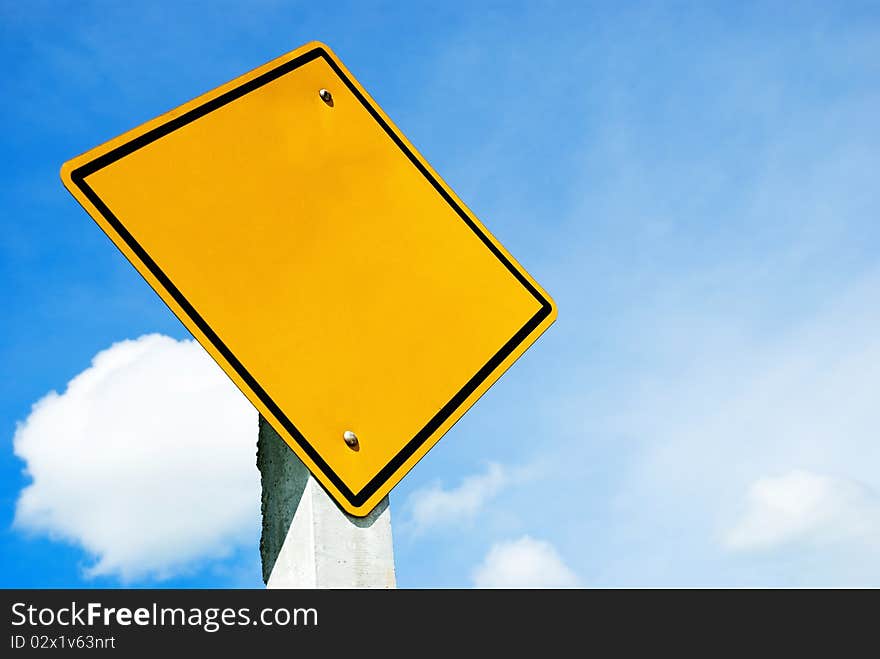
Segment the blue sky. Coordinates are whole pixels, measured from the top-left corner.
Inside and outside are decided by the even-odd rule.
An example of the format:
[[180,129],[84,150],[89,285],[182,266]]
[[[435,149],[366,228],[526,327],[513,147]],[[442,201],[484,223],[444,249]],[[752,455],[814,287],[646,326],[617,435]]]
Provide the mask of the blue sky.
[[[54,390],[71,402],[93,400],[64,395],[69,382],[113,344],[153,333],[186,340],[187,332],[62,187],[57,170],[69,158],[311,39],[327,42],[451,186],[556,300],[560,319],[391,494],[398,576],[401,587],[540,584],[599,586],[880,585],[880,404],[879,221],[880,11],[869,3],[648,3],[619,8],[617,3],[158,3],[14,2],[0,1],[0,50],[3,56],[0,212],[0,290],[2,297],[0,408],[0,586],[255,586],[260,584],[254,519],[207,510],[218,525],[199,545],[175,536],[157,548],[117,547],[63,505],[71,493],[40,481],[41,519],[20,510],[27,457],[46,461],[93,437],[123,443],[125,433],[99,428],[68,437],[67,422],[30,424],[32,405]],[[84,450],[66,462],[65,483],[84,488],[104,453]],[[169,561],[159,547],[185,543],[187,561]],[[154,566],[144,571],[128,569],[133,556]],[[219,461],[215,478],[229,477],[230,463]],[[12,450],[18,423],[23,447]],[[138,391],[130,377],[120,392]]]

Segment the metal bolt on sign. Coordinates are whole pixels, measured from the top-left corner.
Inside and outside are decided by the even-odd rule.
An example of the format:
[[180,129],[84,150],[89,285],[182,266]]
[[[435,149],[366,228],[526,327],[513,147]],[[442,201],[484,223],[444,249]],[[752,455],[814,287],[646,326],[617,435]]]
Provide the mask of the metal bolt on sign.
[[349,430],[348,430],[343,433],[343,438],[347,446],[351,448],[355,448],[359,446],[359,441],[355,433]]

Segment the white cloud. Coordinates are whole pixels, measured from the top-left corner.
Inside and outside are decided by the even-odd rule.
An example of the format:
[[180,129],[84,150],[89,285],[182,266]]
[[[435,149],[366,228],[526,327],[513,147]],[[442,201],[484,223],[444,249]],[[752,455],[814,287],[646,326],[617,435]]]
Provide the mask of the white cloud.
[[498,464],[489,463],[485,473],[468,476],[463,479],[458,487],[446,490],[438,482],[413,493],[408,500],[409,520],[414,533],[418,534],[432,528],[455,525],[471,521],[484,507],[495,496],[514,479],[519,476]]
[[197,343],[148,334],[137,339],[119,342],[94,356],[91,366],[71,380],[62,395],[52,391],[34,405],[30,415],[16,430],[13,447],[33,481],[20,493],[14,523],[17,528],[80,544],[95,560],[85,571],[88,576],[113,576],[125,581],[143,578],[166,578],[194,566],[197,562],[225,556],[253,534],[259,521],[259,476],[255,464],[256,414],[252,406]]
[[498,543],[492,546],[484,560],[475,570],[473,576],[474,586],[478,588],[570,588],[579,586],[579,580],[572,570],[568,567],[550,543],[524,536],[516,540]]
[[808,471],[796,470],[777,477],[762,478],[754,482],[748,490],[746,510],[742,517],[723,537],[724,544],[731,550],[770,550],[798,542],[820,545],[844,542],[880,546],[880,502],[872,492],[862,485],[853,481],[822,476]]
[[[600,520],[607,535],[594,550],[603,573],[590,578],[603,584],[646,585],[868,585],[880,583],[880,552],[869,551],[878,533],[860,529],[871,507],[869,490],[879,492],[880,443],[876,442],[880,413],[875,394],[880,377],[880,315],[876,303],[880,282],[880,270],[838,287],[810,311],[759,331],[748,318],[706,311],[694,300],[692,314],[670,302],[650,327],[654,363],[629,369],[624,391],[616,381],[589,402],[579,396],[560,418],[559,435],[573,427],[592,440],[581,448],[584,464],[605,460],[611,469],[616,465],[602,451],[613,445],[627,448],[625,470],[609,492],[599,493],[609,502],[585,519]],[[562,465],[578,464],[567,450],[556,461]],[[558,524],[574,517],[568,508],[554,517]],[[743,492],[751,492],[746,511],[743,515]],[[773,555],[756,551],[772,547]],[[582,534],[593,530],[584,522]]]

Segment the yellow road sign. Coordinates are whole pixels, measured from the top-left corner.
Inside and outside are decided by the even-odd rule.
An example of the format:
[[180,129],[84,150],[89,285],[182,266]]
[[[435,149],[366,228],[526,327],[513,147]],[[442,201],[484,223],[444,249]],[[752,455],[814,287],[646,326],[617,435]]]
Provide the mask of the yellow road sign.
[[365,516],[462,415],[556,318],[554,302],[464,206],[325,44],[311,43],[244,75],[65,163],[61,176],[67,188],[347,512]]

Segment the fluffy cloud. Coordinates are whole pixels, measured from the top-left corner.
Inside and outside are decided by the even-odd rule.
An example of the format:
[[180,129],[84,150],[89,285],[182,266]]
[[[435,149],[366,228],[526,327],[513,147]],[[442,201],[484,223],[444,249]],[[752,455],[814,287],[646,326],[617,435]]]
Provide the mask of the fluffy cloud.
[[550,543],[524,536],[516,540],[498,543],[492,546],[484,560],[475,570],[473,576],[474,586],[478,588],[570,588],[579,586],[578,578],[562,559],[556,550]]
[[725,545],[732,550],[769,550],[799,542],[822,546],[835,543],[854,543],[880,547],[880,502],[872,492],[860,484],[849,480],[837,479],[805,471],[795,470],[781,476],[759,479],[752,484],[747,494],[747,507],[743,516],[723,537]]
[[117,343],[94,356],[91,366],[71,380],[62,394],[51,392],[35,404],[28,418],[17,426],[13,451],[23,460],[32,482],[20,493],[14,523],[17,528],[75,543],[95,558],[85,572],[90,576],[111,576],[127,581],[143,578],[167,578],[203,560],[226,556],[246,539],[251,540],[259,523],[259,476],[255,465],[256,413],[251,405],[198,344],[156,334]]
[[[797,318],[761,332],[728,313],[700,316],[696,300],[690,317],[674,301],[652,326],[653,349],[663,355],[650,365],[628,370],[627,393],[614,381],[591,402],[580,398],[560,418],[559,435],[575,443],[569,427],[588,437],[577,460],[566,450],[558,465],[603,463],[614,469],[605,447],[622,437],[629,453],[622,479],[600,494],[610,502],[588,517],[593,525],[581,524],[585,537],[600,522],[606,535],[591,550],[604,573],[591,576],[591,583],[637,585],[702,585],[857,586],[880,584],[880,552],[870,550],[878,525],[876,494],[880,489],[880,445],[876,442],[880,411],[876,401],[880,358],[880,314],[876,302],[880,286],[880,271],[873,271],[848,284]],[[566,508],[550,520],[558,525],[576,517]]]
[[409,521],[414,533],[418,534],[434,527],[448,526],[472,520],[482,508],[518,475],[498,464],[489,463],[485,473],[472,475],[463,479],[458,487],[447,490],[437,483],[413,493],[408,500]]

